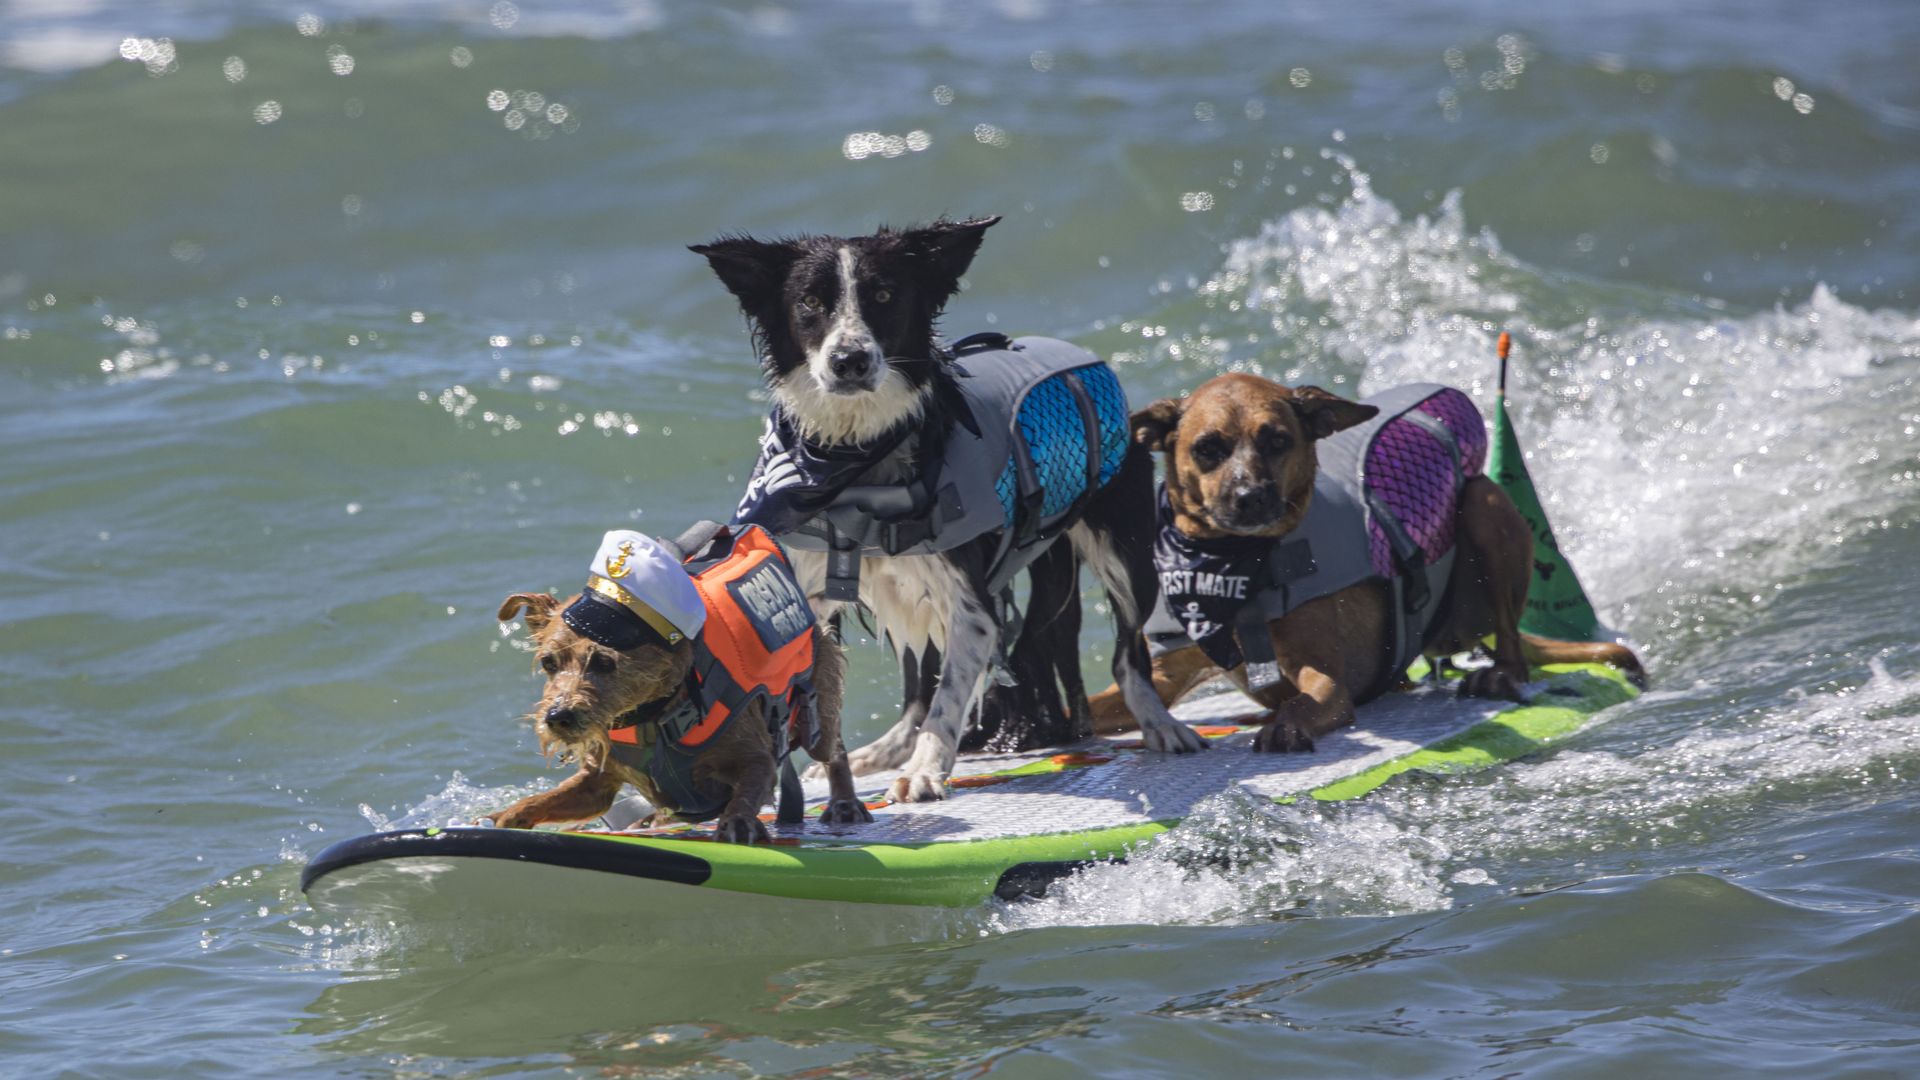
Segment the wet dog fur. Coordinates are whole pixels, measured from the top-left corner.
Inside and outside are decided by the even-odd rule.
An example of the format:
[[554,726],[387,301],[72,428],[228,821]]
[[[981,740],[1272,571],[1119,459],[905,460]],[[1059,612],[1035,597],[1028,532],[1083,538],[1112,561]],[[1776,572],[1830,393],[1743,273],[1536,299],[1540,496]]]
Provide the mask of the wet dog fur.
[[[645,773],[628,769],[612,756],[608,732],[630,714],[650,702],[669,703],[687,678],[695,647],[691,638],[673,646],[645,645],[624,652],[610,649],[577,633],[556,615],[569,604],[543,593],[516,593],[504,600],[497,617],[504,623],[523,613],[535,648],[536,665],[547,677],[543,693],[530,714],[544,754],[558,749],[579,766],[575,773],[552,790],[524,798],[490,817],[497,827],[530,828],[541,823],[582,821],[597,817],[612,806],[624,784],[633,784],[656,808],[653,825],[667,825],[674,817]],[[762,701],[757,698],[705,745],[694,767],[695,779],[728,786],[733,794],[715,823],[717,839],[738,843],[770,843],[772,838],[758,814],[773,797],[778,778],[778,764]],[[829,825],[873,820],[855,793],[840,736],[840,718],[845,686],[845,657],[835,640],[816,626],[814,639],[817,736],[807,753],[826,767],[831,795],[820,820]]]
[[[1283,537],[1304,520],[1318,470],[1315,441],[1373,418],[1377,410],[1307,385],[1291,389],[1250,374],[1228,374],[1211,379],[1185,398],[1160,400],[1133,414],[1131,427],[1137,444],[1164,455],[1167,494],[1177,530],[1195,539],[1241,536]],[[1485,475],[1468,478],[1458,499],[1455,558],[1442,610],[1421,645],[1424,656],[1437,657],[1475,649],[1491,634],[1491,666],[1468,672],[1459,689],[1463,696],[1519,700],[1531,663],[1594,662],[1614,665],[1644,684],[1644,671],[1632,651],[1619,644],[1561,642],[1523,634],[1517,629],[1531,578],[1532,533],[1506,494]],[[1369,581],[1304,604],[1267,626],[1285,680],[1254,696],[1270,711],[1254,747],[1268,751],[1312,750],[1313,739],[1355,721],[1354,707],[1396,685],[1401,674],[1390,670],[1390,600],[1385,582]],[[1196,645],[1163,654],[1153,664],[1153,685],[1163,701],[1172,703],[1221,673]],[[1096,730],[1125,730],[1129,724],[1121,696],[1111,688],[1093,699]],[[1245,665],[1227,674],[1245,690]]]
[[[866,443],[908,422],[951,429],[957,390],[934,327],[997,216],[900,229],[883,228],[861,237],[803,236],[767,241],[732,235],[695,247],[742,306],[773,398],[806,440],[826,446]],[[886,734],[849,755],[855,773],[904,768],[889,793],[899,802],[942,799],[962,733],[983,698],[1000,631],[979,567],[996,538],[990,536],[942,555],[864,557],[859,597],[901,654],[910,692],[902,718]],[[1153,692],[1141,624],[1150,606],[1155,579],[1151,563],[1152,465],[1150,455],[1135,447],[1109,485],[1090,496],[1083,520],[1068,531],[1068,540],[1106,586],[1116,620],[1115,678],[1151,749],[1200,750],[1205,742],[1173,718]],[[830,621],[843,605],[825,598],[825,555],[795,550],[793,564],[819,618]],[[899,482],[913,475],[911,440],[867,472],[863,483]],[[1063,671],[1067,663],[1048,654],[1033,662],[1036,670]],[[937,653],[938,675],[926,677]],[[917,700],[931,683],[924,710]]]

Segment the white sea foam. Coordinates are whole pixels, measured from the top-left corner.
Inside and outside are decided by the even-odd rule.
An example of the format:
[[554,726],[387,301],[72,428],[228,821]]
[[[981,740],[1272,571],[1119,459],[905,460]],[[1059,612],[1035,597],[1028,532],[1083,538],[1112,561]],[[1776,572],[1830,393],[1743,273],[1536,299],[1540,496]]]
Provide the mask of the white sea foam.
[[1244,922],[1286,914],[1337,915],[1383,915],[1446,907],[1450,898],[1440,873],[1451,853],[1443,844],[1413,832],[1382,814],[1347,815],[1316,805],[1280,805],[1234,790],[1209,799],[1173,830],[1140,846],[1129,862],[1096,865],[1053,885],[1042,899],[994,905],[983,926],[998,931],[1055,925],[1200,924]]

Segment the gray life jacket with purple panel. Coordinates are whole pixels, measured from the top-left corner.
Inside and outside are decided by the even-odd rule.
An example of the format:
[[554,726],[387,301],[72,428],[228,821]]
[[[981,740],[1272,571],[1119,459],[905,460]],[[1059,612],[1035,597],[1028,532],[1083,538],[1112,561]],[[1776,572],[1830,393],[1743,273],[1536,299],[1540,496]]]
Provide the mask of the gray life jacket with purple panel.
[[1483,471],[1488,445],[1485,422],[1466,394],[1439,384],[1409,384],[1363,399],[1380,410],[1372,420],[1322,439],[1316,444],[1319,467],[1307,516],[1293,532],[1263,545],[1253,558],[1221,558],[1205,574],[1172,569],[1182,560],[1207,566],[1209,545],[1172,534],[1169,519],[1155,552],[1162,586],[1145,630],[1155,655],[1199,643],[1215,663],[1230,668],[1247,663],[1249,685],[1257,689],[1280,681],[1266,625],[1308,602],[1372,579],[1389,584],[1393,618],[1390,673],[1402,672],[1418,654],[1443,607],[1455,553],[1455,525],[1459,496],[1467,479]]

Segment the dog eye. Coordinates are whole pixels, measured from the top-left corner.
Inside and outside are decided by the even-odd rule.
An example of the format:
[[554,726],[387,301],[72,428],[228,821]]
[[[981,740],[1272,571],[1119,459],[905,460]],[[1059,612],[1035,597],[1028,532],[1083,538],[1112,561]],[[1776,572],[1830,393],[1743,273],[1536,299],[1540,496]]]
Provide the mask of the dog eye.
[[894,296],[890,289],[882,288],[876,291],[874,295],[874,302],[884,304],[890,302]]
[[559,665],[555,657],[550,654],[540,655],[539,662],[540,666],[546,673],[551,674],[555,673],[559,669]]
[[1285,431],[1266,430],[1261,433],[1259,443],[1262,453],[1268,455],[1277,455],[1286,453],[1293,447],[1294,441],[1291,435]]
[[803,297],[800,303],[802,310],[812,313],[818,313],[823,309],[823,305],[817,296],[809,294]]
[[596,652],[590,658],[587,664],[587,671],[598,674],[610,673],[615,667],[615,662],[612,656],[606,653]]
[[1225,460],[1230,452],[1230,443],[1225,439],[1216,435],[1207,435],[1195,440],[1190,447],[1189,453],[1202,468],[1211,469]]

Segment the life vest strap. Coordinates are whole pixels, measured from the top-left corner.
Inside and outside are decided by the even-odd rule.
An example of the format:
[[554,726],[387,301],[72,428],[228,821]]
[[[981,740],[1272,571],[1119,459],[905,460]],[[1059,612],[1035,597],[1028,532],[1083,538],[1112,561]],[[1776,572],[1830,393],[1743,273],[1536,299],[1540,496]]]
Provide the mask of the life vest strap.
[[1282,678],[1263,606],[1257,603],[1247,603],[1240,608],[1235,620],[1235,633],[1242,654],[1249,689],[1256,692],[1280,683]]
[[635,746],[651,745],[663,738],[667,741],[678,741],[689,727],[700,717],[689,686],[683,683],[675,695],[661,701],[646,703],[620,718],[621,726],[609,729],[608,736],[611,742]]
[[781,756],[778,804],[776,818],[777,823],[784,825],[802,824],[804,818],[805,798],[804,791],[789,753]]

